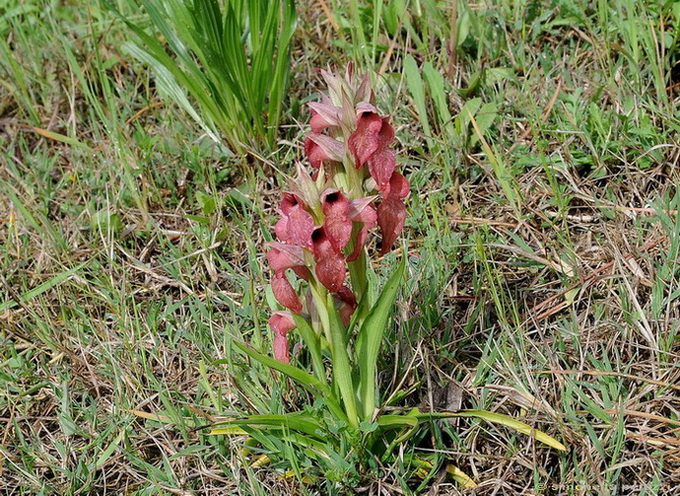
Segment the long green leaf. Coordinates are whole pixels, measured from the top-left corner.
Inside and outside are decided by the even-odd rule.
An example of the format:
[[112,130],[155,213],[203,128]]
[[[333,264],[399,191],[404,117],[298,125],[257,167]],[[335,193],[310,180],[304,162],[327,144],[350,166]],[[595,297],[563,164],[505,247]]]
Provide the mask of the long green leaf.
[[370,420],[376,406],[376,371],[378,357],[383,336],[393,311],[394,302],[403,277],[407,257],[404,255],[398,267],[387,282],[381,294],[360,328],[356,343],[356,361],[359,367],[360,377],[360,397],[362,404],[362,420]]
[[296,412],[292,413],[279,415],[255,415],[244,417],[225,420],[215,423],[214,426],[234,426],[267,427],[299,431],[316,437],[322,440],[327,434],[321,424],[308,414]]
[[332,359],[333,378],[339,389],[345,408],[350,425],[356,428],[359,428],[359,419],[356,402],[356,398],[353,385],[354,381],[347,348],[347,343],[346,330],[338,315],[333,298],[333,294],[328,294],[326,300],[329,318],[332,352],[331,361]]
[[258,352],[244,343],[233,341],[234,345],[254,359],[265,365],[286,375],[297,382],[303,387],[315,395],[321,394],[324,400],[333,414],[341,421],[348,421],[347,417],[341,408],[335,395],[329,386],[315,377],[301,369],[292,365],[281,362],[273,358]]
[[319,336],[317,334],[311,327],[305,318],[297,314],[293,314],[293,318],[295,322],[298,331],[302,337],[303,341],[311,355],[314,370],[314,374],[318,380],[322,382],[326,381],[326,372],[324,367]]
[[394,428],[415,427],[420,423],[417,417],[402,415],[391,415],[381,415],[377,420],[379,426],[385,428]]
[[506,415],[480,410],[470,409],[457,412],[426,413],[417,415],[420,420],[456,417],[471,417],[480,418],[496,424],[504,425],[529,436],[549,446],[562,451],[567,451],[567,448],[561,443],[547,434],[535,429],[529,425]]
[[233,341],[234,345],[252,358],[267,366],[276,370],[288,376],[313,393],[319,393],[326,394],[330,392],[330,388],[315,377],[299,368],[289,364],[280,361],[258,352],[247,344],[236,341]]

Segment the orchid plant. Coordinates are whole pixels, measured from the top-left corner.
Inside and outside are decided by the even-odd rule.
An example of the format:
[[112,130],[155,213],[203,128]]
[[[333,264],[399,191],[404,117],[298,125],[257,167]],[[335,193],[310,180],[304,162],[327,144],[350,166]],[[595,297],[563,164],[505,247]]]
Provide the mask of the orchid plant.
[[[406,267],[406,255],[379,292],[369,262],[368,238],[374,229],[380,233],[380,257],[391,251],[404,226],[407,211],[404,202],[410,188],[408,180],[398,171],[394,149],[395,133],[389,117],[377,111],[369,75],[358,76],[350,64],[343,76],[321,70],[329,92],[311,105],[311,131],[306,137],[304,151],[311,168],[298,167],[296,179],[282,195],[280,217],[274,228],[277,241],[269,243],[266,257],[273,272],[270,289],[283,310],[274,310],[268,322],[273,335],[273,358],[241,342],[236,345],[250,357],[299,383],[319,400],[302,411],[280,415],[257,415],[227,419],[212,428],[212,434],[249,434],[274,457],[287,458],[276,451],[296,449],[329,479],[344,479],[368,467],[375,467],[394,456],[395,448],[418,432],[419,425],[435,419],[456,416],[473,416],[510,426],[560,450],[565,448],[556,440],[509,417],[477,410],[435,413],[403,408],[399,413],[385,413],[386,402],[380,398],[376,370],[384,334],[390,327],[394,304]],[[290,335],[298,335],[302,344],[296,356],[291,356]],[[473,482],[456,469],[450,472],[468,486]]]

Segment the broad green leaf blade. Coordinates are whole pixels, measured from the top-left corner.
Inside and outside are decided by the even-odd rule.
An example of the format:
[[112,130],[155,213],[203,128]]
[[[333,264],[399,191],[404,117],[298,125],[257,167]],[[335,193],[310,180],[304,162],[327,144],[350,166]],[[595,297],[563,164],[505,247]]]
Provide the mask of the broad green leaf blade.
[[418,418],[412,416],[400,415],[391,415],[381,415],[377,420],[378,426],[385,428],[395,428],[412,427],[416,427],[419,423]]
[[359,366],[360,378],[360,397],[362,404],[362,420],[371,420],[376,404],[375,398],[377,361],[383,336],[393,311],[393,305],[405,271],[406,257],[404,254],[398,267],[387,282],[381,294],[361,326],[356,342],[356,362]]
[[330,392],[329,387],[310,374],[297,367],[282,362],[266,355],[260,353],[244,343],[233,341],[234,345],[252,358],[267,366],[276,370],[288,376],[313,393],[319,393],[326,394]]
[[317,379],[322,382],[326,381],[326,372],[323,363],[320,341],[318,336],[304,317],[297,314],[293,314],[293,318],[295,322],[297,330],[303,338],[303,341],[309,351],[312,358],[312,362],[314,369],[314,373]]

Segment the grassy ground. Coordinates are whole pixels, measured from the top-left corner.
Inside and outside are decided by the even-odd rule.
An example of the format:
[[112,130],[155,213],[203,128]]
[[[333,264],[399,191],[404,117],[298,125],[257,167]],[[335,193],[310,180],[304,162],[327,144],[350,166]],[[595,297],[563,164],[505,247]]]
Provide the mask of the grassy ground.
[[[0,489],[6,495],[153,494],[328,494],[328,487],[305,486],[269,467],[251,467],[237,439],[210,438],[192,429],[217,414],[294,409],[299,395],[231,350],[235,338],[269,350],[267,272],[262,245],[270,237],[281,177],[302,157],[300,145],[308,115],[304,104],[321,85],[315,67],[342,67],[350,57],[375,70],[379,108],[395,117],[399,159],[412,185],[408,217],[409,283],[400,301],[398,321],[384,354],[382,385],[388,392],[400,383],[417,386],[403,404],[435,409],[471,407],[511,414],[562,440],[571,450],[560,455],[504,428],[469,420],[434,426],[411,448],[441,463],[448,458],[481,484],[474,494],[637,495],[680,494],[680,238],[679,203],[680,2],[485,1],[475,4],[411,0],[403,17],[396,2],[300,1],[291,82],[278,151],[258,167],[230,157],[157,90],[150,72],[119,47],[131,34],[115,16],[93,2],[9,1],[0,19]],[[363,484],[364,494],[460,494],[454,483],[436,470],[419,490],[407,467],[397,463]],[[133,411],[165,414],[161,420],[137,416]],[[143,16],[124,6],[139,21]]]

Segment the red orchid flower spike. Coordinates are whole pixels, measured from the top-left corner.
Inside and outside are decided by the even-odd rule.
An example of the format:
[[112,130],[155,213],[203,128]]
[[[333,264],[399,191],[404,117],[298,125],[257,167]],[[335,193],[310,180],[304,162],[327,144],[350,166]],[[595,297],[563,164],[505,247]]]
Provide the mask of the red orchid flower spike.
[[[348,280],[348,267],[367,253],[365,247],[370,231],[377,226],[382,236],[380,255],[389,251],[403,229],[406,217],[404,201],[410,190],[408,180],[398,171],[394,149],[395,135],[389,116],[381,115],[374,105],[374,96],[368,75],[356,76],[350,63],[343,77],[326,70],[319,71],[328,86],[328,94],[322,94],[320,103],[311,103],[311,131],[306,137],[304,149],[312,169],[313,176],[300,167],[294,185],[283,193],[279,211],[281,216],[274,229],[278,242],[269,243],[268,261],[274,272],[272,290],[277,301],[289,311],[311,318],[323,313],[314,305],[324,305],[326,301],[310,297],[312,288],[330,295],[345,326],[349,325],[353,313],[358,306],[356,281]],[[289,361],[287,333],[295,327],[294,321],[287,312],[274,312],[269,324],[274,332],[275,358],[284,361]]]

